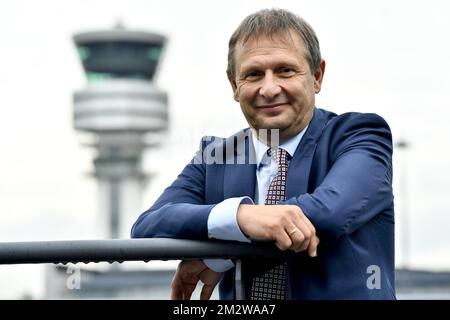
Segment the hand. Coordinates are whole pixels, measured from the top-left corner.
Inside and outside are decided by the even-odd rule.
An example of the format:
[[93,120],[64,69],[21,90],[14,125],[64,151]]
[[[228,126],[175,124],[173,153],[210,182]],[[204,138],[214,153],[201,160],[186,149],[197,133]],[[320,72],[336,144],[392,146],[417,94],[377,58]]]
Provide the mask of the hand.
[[253,240],[273,240],[280,250],[285,250],[289,249],[298,252],[307,250],[309,255],[314,258],[317,254],[317,247],[319,243],[319,239],[316,235],[315,228],[299,207],[294,205],[257,205],[241,204],[238,209],[237,216],[237,222],[242,231]]
[[193,260],[189,261],[181,261],[179,265],[172,281],[171,292],[171,300],[189,300],[199,280],[204,283],[200,296],[200,300],[208,300],[211,296],[214,289],[221,277],[222,273],[218,273],[213,271],[206,266],[202,260]]

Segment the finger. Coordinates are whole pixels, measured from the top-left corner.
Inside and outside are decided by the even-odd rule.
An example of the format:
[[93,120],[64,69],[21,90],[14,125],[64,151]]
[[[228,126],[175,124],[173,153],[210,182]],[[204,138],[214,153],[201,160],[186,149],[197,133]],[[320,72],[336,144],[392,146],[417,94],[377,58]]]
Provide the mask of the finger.
[[174,300],[179,300],[183,299],[183,288],[181,280],[177,272],[172,282],[171,289],[171,299]]
[[311,235],[311,231],[307,225],[303,221],[297,213],[292,216],[292,223],[286,231],[287,231],[293,243],[290,249],[296,252],[304,251],[308,247]]
[[195,290],[196,286],[197,285],[187,284],[184,289],[183,296],[183,300],[190,300],[193,292]]
[[304,246],[305,234],[308,234],[308,230],[305,226],[302,220],[298,211],[296,210],[291,210],[288,218],[290,222],[285,226],[285,230],[291,239],[293,243],[289,249],[296,251],[300,250]]
[[172,286],[171,293],[171,300],[182,300],[183,298],[183,296],[182,291],[177,288],[173,288]]
[[318,237],[316,236],[314,236],[311,241],[308,247],[308,252],[309,256],[314,257],[318,256],[317,255],[317,247],[320,241]]
[[185,266],[185,261],[181,261],[178,265],[176,272],[172,281],[171,290],[171,299],[177,300],[181,300],[184,299],[184,292],[186,289],[186,283],[183,278],[187,276],[187,274]]
[[204,285],[201,292],[200,296],[200,300],[209,300],[214,290],[215,286],[208,285]]
[[315,235],[315,230],[313,226],[312,228],[312,224],[309,223],[300,217],[299,217],[298,221],[294,221],[297,223],[296,226],[302,233],[304,237],[310,239]]
[[297,250],[297,252],[299,252],[307,250],[308,247],[310,243],[311,239],[310,237],[306,237],[303,233],[303,240],[302,242]]
[[[315,235],[316,231],[315,228],[311,222],[306,216],[300,208],[301,213],[298,215],[300,219],[306,226],[310,231],[313,234],[311,235]],[[312,236],[311,237],[312,239]]]
[[288,235],[290,238],[292,243],[289,249],[297,252],[300,251],[301,247],[304,246],[305,238],[303,234],[300,230],[300,229],[293,225],[292,226],[285,230]]
[[283,251],[288,249],[292,246],[292,242],[291,239],[286,231],[282,232],[280,232],[277,236],[275,240],[275,243],[278,248]]
[[305,251],[308,247],[310,242],[310,238],[305,237],[305,236],[302,231],[298,231],[292,234],[292,231],[291,234],[291,238],[293,242],[293,246],[290,249],[296,252],[300,252]]
[[315,228],[306,216],[301,212],[300,214],[296,214],[293,221],[303,236],[303,238],[298,236],[293,240],[294,244],[294,248],[297,252],[306,250],[308,248],[311,241],[315,236]]
[[183,286],[183,291],[182,289],[183,295],[183,300],[190,300],[192,294],[196,287],[199,280],[197,276],[192,274],[185,274],[183,278],[182,276]]

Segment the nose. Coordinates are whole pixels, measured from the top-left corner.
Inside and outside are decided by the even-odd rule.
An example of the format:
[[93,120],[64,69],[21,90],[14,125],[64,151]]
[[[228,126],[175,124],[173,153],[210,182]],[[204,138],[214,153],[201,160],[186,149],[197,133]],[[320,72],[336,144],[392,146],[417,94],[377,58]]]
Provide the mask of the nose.
[[275,97],[279,94],[281,93],[281,88],[277,81],[276,77],[274,76],[272,72],[267,72],[265,76],[264,77],[259,93],[262,96],[268,99],[271,99]]

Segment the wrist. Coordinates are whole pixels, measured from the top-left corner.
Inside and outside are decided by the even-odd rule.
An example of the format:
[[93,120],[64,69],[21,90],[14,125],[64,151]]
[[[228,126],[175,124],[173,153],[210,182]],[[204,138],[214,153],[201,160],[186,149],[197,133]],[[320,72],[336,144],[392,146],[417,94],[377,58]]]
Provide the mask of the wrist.
[[237,223],[241,231],[248,237],[249,237],[246,226],[248,225],[248,220],[249,212],[253,209],[254,205],[252,204],[240,204],[238,208],[236,217]]

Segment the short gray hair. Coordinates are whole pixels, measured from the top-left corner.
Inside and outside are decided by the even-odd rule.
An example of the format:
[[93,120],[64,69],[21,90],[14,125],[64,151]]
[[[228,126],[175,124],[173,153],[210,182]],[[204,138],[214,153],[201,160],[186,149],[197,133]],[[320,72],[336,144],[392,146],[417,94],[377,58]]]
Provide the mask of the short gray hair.
[[298,34],[304,41],[306,49],[305,55],[312,73],[314,73],[320,65],[321,57],[319,42],[314,30],[305,20],[289,11],[282,9],[263,9],[246,17],[232,35],[229,41],[227,74],[231,78],[235,78],[235,51],[236,45],[240,40],[245,44],[250,38],[261,36],[270,36],[286,33],[292,30]]

